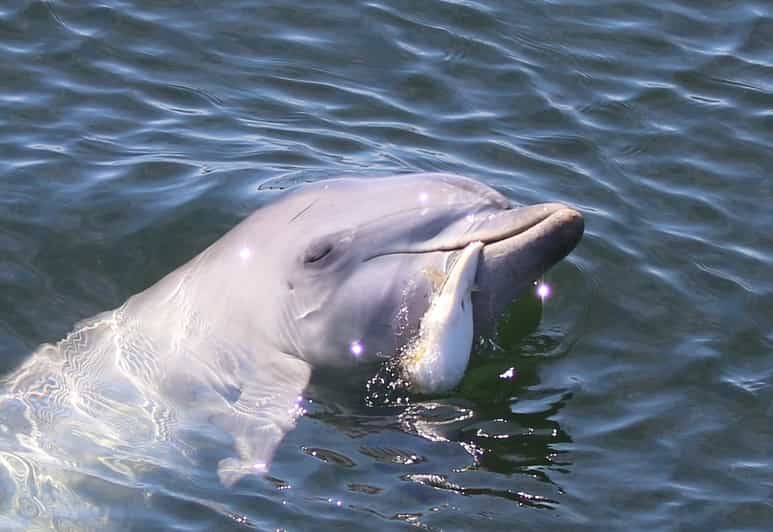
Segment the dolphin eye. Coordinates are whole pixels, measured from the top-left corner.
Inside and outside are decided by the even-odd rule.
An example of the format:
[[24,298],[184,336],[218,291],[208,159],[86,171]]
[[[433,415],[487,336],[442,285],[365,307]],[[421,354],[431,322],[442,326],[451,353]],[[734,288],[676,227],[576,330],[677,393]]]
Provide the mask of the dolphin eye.
[[328,241],[323,242],[318,242],[311,245],[306,251],[303,260],[304,264],[311,264],[319,262],[327,256],[333,249],[333,245]]

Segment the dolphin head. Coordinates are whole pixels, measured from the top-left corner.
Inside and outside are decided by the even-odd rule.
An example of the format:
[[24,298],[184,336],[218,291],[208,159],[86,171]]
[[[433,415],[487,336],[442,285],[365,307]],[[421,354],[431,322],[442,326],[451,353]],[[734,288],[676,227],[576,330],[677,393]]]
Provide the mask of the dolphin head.
[[275,349],[298,356],[315,366],[350,366],[353,361],[368,362],[393,356],[415,335],[435,291],[457,254],[470,242],[484,242],[476,278],[477,290],[472,299],[476,335],[490,334],[498,317],[523,290],[575,247],[583,232],[583,218],[578,212],[556,202],[518,208],[496,190],[468,178],[444,174],[413,174],[385,178],[328,180],[293,188],[249,217],[224,239],[225,245],[236,246],[242,259],[259,255],[253,275],[266,277],[257,294],[249,294],[249,283],[242,283],[246,298],[257,306],[254,330],[275,343]]
[[393,356],[416,333],[434,292],[456,254],[472,241],[484,242],[476,279],[478,290],[472,299],[476,334],[490,334],[499,315],[525,288],[574,248],[583,233],[583,219],[578,212],[555,202],[518,208],[496,190],[468,178],[443,174],[415,174],[385,178],[328,180],[292,189],[242,223],[244,230],[261,227],[260,265],[275,278],[254,297],[273,312],[261,312],[256,328],[270,326],[278,349],[295,355],[316,366],[351,365],[353,360],[365,362]]
[[[228,486],[244,475],[267,471],[275,449],[299,413],[299,399],[314,373],[333,375],[345,390],[361,384],[359,377],[373,375],[371,363],[398,355],[418,339],[424,318],[440,319],[430,347],[450,342],[448,364],[437,365],[432,358],[424,365],[427,349],[417,351],[421,389],[446,390],[457,381],[468,359],[459,344],[470,345],[472,334],[487,335],[509,303],[578,243],[584,229],[581,214],[555,202],[519,208],[492,188],[467,178],[442,174],[417,174],[384,178],[327,180],[291,189],[259,209],[186,264],[127,301],[108,321],[134,356],[138,350],[153,354],[153,370],[164,376],[159,391],[172,404],[193,405],[191,416],[202,416],[233,439],[235,454],[218,461],[218,476]],[[454,282],[454,275],[474,271],[478,291],[469,299],[470,281]],[[473,325],[466,306],[461,312],[444,312],[461,301],[472,303]],[[189,391],[195,385],[203,386],[203,391]]]

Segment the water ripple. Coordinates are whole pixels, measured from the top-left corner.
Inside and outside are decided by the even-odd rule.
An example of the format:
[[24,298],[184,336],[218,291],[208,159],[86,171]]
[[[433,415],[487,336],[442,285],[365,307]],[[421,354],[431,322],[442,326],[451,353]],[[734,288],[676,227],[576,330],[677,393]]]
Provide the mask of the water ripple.
[[[104,455],[94,471],[66,465],[82,507],[60,505],[48,528],[102,527],[106,507],[116,528],[249,529],[334,527],[360,529],[365,517],[386,528],[719,528],[765,529],[772,520],[769,444],[773,397],[773,301],[771,216],[773,152],[773,10],[769,2],[665,2],[566,0],[512,3],[496,0],[451,0],[330,3],[176,2],[153,5],[127,0],[68,2],[29,0],[0,6],[0,354],[4,370],[16,365],[40,343],[64,338],[75,322],[116,306],[197,253],[280,188],[341,174],[376,175],[415,170],[452,171],[481,178],[520,203],[555,200],[577,205],[586,214],[587,234],[577,251],[549,275],[557,294],[543,306],[543,326],[523,340],[503,333],[498,350],[481,354],[460,391],[435,401],[366,407],[351,397],[340,406],[323,394],[324,414],[307,416],[280,449],[271,478],[247,480],[232,491],[223,490],[211,473],[219,444],[204,437],[201,465],[187,447],[175,459],[133,449]],[[1,489],[4,528],[29,526],[58,501]],[[2,447],[0,486],[24,478],[54,491],[64,489],[54,476],[41,476],[27,455]],[[110,412],[117,424],[144,426],[140,420],[119,420],[120,403],[83,388],[84,412]],[[56,412],[58,387],[49,382],[40,388],[42,411]],[[163,431],[175,423],[174,415],[156,404],[149,423]],[[1,411],[0,426],[24,425],[10,403]],[[517,379],[499,378],[510,367]]]

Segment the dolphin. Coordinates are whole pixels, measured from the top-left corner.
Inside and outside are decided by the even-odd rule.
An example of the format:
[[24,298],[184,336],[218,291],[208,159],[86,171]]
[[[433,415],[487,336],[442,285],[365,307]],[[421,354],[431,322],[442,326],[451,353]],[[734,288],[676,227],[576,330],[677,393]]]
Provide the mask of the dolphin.
[[[14,426],[13,436],[0,434],[0,465],[19,490],[27,489],[37,470],[72,471],[75,463],[85,474],[125,478],[144,466],[182,467],[179,460],[196,460],[198,447],[219,450],[218,478],[229,486],[245,475],[265,472],[280,441],[303,411],[300,400],[314,370],[337,371],[350,380],[402,352],[416,337],[441,279],[462,251],[475,241],[475,290],[471,298],[474,335],[491,335],[497,318],[515,298],[574,248],[583,234],[583,218],[579,212],[557,202],[518,207],[496,190],[475,180],[450,174],[427,173],[375,178],[340,178],[323,180],[281,192],[191,260],[117,308],[81,323],[61,342],[41,346],[27,361],[0,382],[0,410],[3,424]],[[463,370],[443,386],[453,387]],[[15,458],[28,465],[20,474]]]

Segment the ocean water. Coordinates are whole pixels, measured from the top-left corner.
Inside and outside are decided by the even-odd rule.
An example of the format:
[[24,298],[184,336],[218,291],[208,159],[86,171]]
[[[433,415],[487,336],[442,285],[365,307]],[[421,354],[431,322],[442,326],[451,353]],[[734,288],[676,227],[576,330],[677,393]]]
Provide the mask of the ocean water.
[[[109,514],[109,527],[124,530],[343,530],[424,528],[430,530],[768,530],[773,526],[773,12],[771,2],[587,0],[523,1],[470,0],[298,2],[5,1],[0,8],[0,367],[9,372],[44,342],[60,340],[76,322],[115,307],[183,263],[284,187],[343,174],[376,175],[415,171],[448,171],[477,178],[522,203],[563,200],[585,213],[586,234],[576,251],[546,276],[556,292],[541,308],[525,300],[501,326],[498,346],[481,348],[460,388],[449,396],[381,406],[342,399],[323,383],[312,392],[307,414],[281,444],[271,471],[226,490],[210,475],[146,474],[124,485],[84,481],[81,496]],[[28,506],[16,507],[0,492],[0,517],[23,516],[46,509],[45,494],[33,491]],[[81,529],[76,518],[50,521],[50,528]]]

